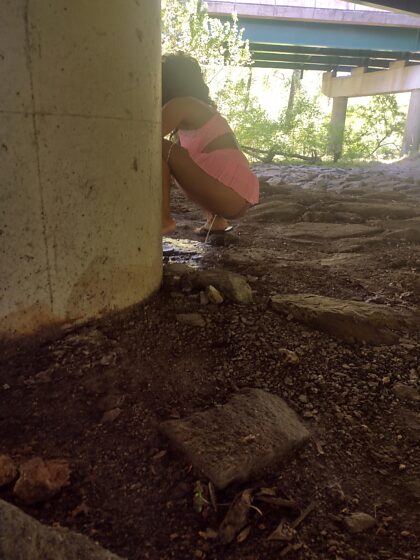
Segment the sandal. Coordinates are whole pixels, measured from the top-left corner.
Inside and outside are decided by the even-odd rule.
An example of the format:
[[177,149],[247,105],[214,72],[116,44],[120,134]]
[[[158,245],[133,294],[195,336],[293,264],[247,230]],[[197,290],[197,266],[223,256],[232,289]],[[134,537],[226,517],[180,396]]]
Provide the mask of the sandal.
[[200,227],[194,230],[195,234],[201,237],[206,237],[212,235],[223,235],[233,230],[233,226],[227,226],[226,228],[219,230],[221,229],[213,229],[209,230],[207,227],[203,226]]

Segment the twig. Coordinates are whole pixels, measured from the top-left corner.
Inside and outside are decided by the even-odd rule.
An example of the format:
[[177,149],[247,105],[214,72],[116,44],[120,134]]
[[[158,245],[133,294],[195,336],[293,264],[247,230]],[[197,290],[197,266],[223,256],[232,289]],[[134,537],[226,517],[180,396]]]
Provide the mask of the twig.
[[312,163],[318,163],[322,160],[317,156],[306,156],[302,154],[284,152],[278,148],[273,148],[266,150],[255,148],[248,146],[241,146],[244,152],[245,152],[256,157],[262,161],[269,163],[273,160],[276,155],[282,156],[288,158],[295,158]]
[[301,514],[291,525],[292,529],[296,529],[301,522],[314,510],[316,505],[313,501]]
[[298,550],[302,547],[302,543],[291,544],[291,543],[284,548],[280,554],[280,557],[284,557],[290,552]]

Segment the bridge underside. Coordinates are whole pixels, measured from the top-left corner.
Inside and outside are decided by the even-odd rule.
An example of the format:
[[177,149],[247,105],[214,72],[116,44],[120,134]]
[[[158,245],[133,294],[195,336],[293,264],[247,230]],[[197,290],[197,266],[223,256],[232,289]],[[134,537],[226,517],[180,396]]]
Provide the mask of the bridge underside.
[[371,71],[387,69],[391,63],[397,60],[406,60],[409,64],[420,63],[420,52],[388,51],[373,51],[354,49],[345,49],[322,47],[316,47],[292,45],[273,45],[258,43],[251,43],[250,45],[255,67],[310,70],[351,72],[354,68],[363,67]]
[[347,72],[360,66],[373,71],[389,68],[390,63],[396,60],[404,60],[409,63],[418,63],[420,59],[420,40],[418,29],[414,28],[347,26],[336,24],[301,21],[273,21],[258,19],[240,18],[239,26],[245,28],[244,37],[249,40],[255,67],[288,68],[307,70],[329,71],[333,70]]
[[[238,26],[244,29],[244,38],[249,41],[255,67],[325,71],[322,92],[334,100],[330,128],[329,151],[336,160],[341,156],[348,98],[407,91],[412,93],[402,153],[418,152],[420,144],[420,28],[415,17],[406,22],[407,16],[401,16],[375,15],[375,21],[368,18],[364,21],[359,12],[356,19],[353,12],[339,14],[337,10],[318,10],[318,20],[310,19],[305,8],[292,16],[291,7],[282,9],[278,6],[244,5],[246,9],[239,16]],[[420,13],[420,3],[401,0],[397,2],[358,2],[364,4],[380,7],[412,9],[411,13]],[[219,9],[213,1],[211,14],[223,18],[232,2],[227,2]],[[348,72],[349,76],[336,77],[337,72]]]

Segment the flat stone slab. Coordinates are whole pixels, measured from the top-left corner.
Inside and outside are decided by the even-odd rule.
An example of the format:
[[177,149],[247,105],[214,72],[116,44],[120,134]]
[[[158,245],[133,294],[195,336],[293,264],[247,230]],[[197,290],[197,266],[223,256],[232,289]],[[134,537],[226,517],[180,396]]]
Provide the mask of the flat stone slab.
[[420,313],[404,309],[394,309],[387,306],[348,300],[342,300],[311,294],[274,295],[271,299],[274,309],[291,317],[299,322],[349,342],[366,342],[374,344],[396,344],[400,336],[393,331],[406,331],[417,332],[420,327]]
[[0,559],[5,560],[99,560],[122,560],[121,558],[104,549],[88,538],[64,528],[53,528],[42,524],[7,502],[0,500]]
[[304,443],[311,435],[292,409],[279,397],[259,389],[247,389],[235,395],[227,404],[194,414],[187,418],[179,420],[170,420],[162,423],[160,429],[167,436],[174,446],[182,451],[191,463],[217,486],[220,490],[235,481],[243,481],[267,467],[285,458],[291,451]]

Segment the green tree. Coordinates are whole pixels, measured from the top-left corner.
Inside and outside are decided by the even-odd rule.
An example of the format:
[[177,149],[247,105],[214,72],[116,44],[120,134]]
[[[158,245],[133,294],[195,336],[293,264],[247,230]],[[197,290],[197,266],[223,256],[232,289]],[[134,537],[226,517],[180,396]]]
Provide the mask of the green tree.
[[394,95],[380,95],[372,97],[368,104],[349,107],[344,140],[344,158],[369,160],[376,159],[391,159],[399,156],[405,125],[405,115],[399,107],[397,99]]
[[243,31],[238,28],[237,19],[233,16],[231,21],[223,22],[216,18],[210,18],[202,0],[162,0],[162,49],[164,53],[168,53],[180,51],[187,53],[196,58],[201,65],[225,65],[242,66],[250,63],[251,59],[248,42],[243,39]]

